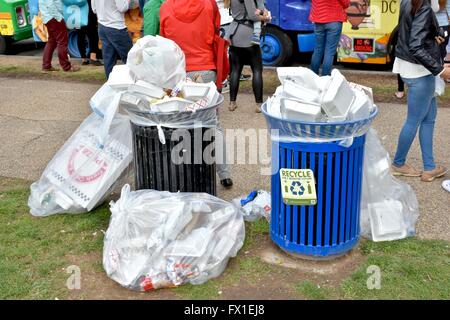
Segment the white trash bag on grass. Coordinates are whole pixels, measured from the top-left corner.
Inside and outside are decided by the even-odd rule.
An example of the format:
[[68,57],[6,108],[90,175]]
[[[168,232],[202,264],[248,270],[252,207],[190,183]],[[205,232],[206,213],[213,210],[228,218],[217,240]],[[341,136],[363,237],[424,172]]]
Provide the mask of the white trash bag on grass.
[[389,241],[401,239],[415,235],[415,225],[419,216],[419,205],[415,194],[412,188],[404,182],[397,179],[391,175],[390,168],[390,159],[389,155],[383,146],[374,129],[370,129],[366,137],[361,208],[361,219],[360,224],[362,236],[375,242],[382,241]]
[[124,183],[129,168],[132,161],[132,141],[129,117],[118,114],[113,118],[106,136],[103,135],[103,119],[94,113],[87,117],[80,126],[49,162],[40,179],[31,185],[31,192],[28,203],[32,215],[41,217],[61,213],[80,213],[90,211],[101,204],[118,183]]
[[124,185],[121,197],[117,202],[111,202],[111,220],[104,239],[103,266],[108,276],[121,285],[132,290],[143,291],[179,286],[186,283],[201,284],[220,275],[224,271],[230,257],[235,257],[243,244],[245,236],[244,221],[238,209],[229,203],[205,193],[174,193],[150,190],[130,191],[129,185]]

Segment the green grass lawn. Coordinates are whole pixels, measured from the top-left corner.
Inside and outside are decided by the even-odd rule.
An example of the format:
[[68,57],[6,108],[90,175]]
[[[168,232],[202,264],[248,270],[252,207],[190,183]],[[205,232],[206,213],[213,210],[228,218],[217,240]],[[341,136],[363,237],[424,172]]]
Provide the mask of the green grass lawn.
[[[247,225],[246,241],[237,258],[233,259],[222,276],[199,286],[187,285],[172,290],[176,297],[187,299],[219,299],[231,289],[244,283],[256,287],[263,286],[274,279],[285,279],[289,293],[288,297],[294,299],[450,299],[450,243],[445,241],[430,241],[411,239],[387,243],[362,242],[361,249],[364,259],[351,275],[337,282],[329,282],[324,278],[299,275],[298,271],[278,268],[265,263],[254,253],[269,231],[267,222],[262,220]],[[0,299],[61,299],[69,297],[69,292],[65,286],[65,282],[69,275],[64,271],[75,257],[101,253],[103,242],[102,230],[106,230],[109,222],[109,209],[105,205],[91,213],[78,215],[59,215],[46,218],[35,218],[28,213],[27,200],[29,194],[27,182],[0,177]],[[368,290],[366,285],[368,277],[367,268],[372,265],[377,265],[381,270],[381,290]],[[102,274],[101,260],[83,265],[83,269]]]

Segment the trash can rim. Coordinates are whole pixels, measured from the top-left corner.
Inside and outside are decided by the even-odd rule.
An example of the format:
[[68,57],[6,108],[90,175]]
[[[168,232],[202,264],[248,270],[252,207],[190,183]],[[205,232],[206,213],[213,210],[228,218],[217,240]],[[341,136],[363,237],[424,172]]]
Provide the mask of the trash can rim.
[[[194,112],[190,111],[172,112],[163,113],[159,112],[145,111],[140,110],[134,107],[129,106],[125,107],[126,111],[129,112],[133,113],[140,116],[144,116],[149,115],[158,117],[159,116],[163,117],[179,115],[181,116],[184,115],[194,115],[194,114],[208,111],[212,109],[220,107],[221,103],[222,105],[224,101],[224,96],[220,93],[218,102],[214,105],[199,109]],[[195,103],[194,101],[193,104]]]
[[315,126],[334,126],[332,125],[339,126],[345,126],[352,125],[365,122],[368,120],[371,122],[378,115],[379,109],[377,105],[375,104],[373,105],[374,107],[369,117],[367,118],[357,120],[338,122],[316,122],[298,121],[280,118],[272,115],[268,113],[267,108],[267,102],[265,102],[261,107],[263,113],[267,118],[276,120],[278,121],[291,123],[296,124]]

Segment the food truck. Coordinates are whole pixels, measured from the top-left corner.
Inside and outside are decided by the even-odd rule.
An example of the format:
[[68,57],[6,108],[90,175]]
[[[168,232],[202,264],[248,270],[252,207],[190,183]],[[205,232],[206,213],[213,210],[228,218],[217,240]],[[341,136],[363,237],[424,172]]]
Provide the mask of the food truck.
[[32,37],[32,31],[28,5],[27,0],[0,0],[0,54],[6,53],[9,45],[13,42],[27,39]]
[[[398,22],[400,6],[400,0],[350,0],[350,6],[347,10],[348,20],[344,23],[342,36],[339,45],[337,56],[338,62],[382,64],[388,64],[392,59],[392,43]],[[309,21],[309,17],[311,6],[311,0],[266,0],[266,7],[271,12],[272,20],[265,28],[265,32],[261,42],[264,65],[279,66],[289,64],[297,53],[313,52],[315,44],[314,24]]]

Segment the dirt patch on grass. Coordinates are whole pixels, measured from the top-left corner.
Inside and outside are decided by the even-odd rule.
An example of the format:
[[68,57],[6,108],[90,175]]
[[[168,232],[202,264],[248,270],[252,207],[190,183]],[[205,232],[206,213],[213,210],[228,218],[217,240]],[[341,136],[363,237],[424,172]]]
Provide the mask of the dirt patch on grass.
[[102,252],[96,252],[81,256],[68,256],[67,260],[72,264],[80,267],[81,271],[81,290],[70,290],[69,294],[67,298],[73,300],[78,300],[82,299],[91,300],[167,300],[179,299],[171,289],[165,289],[148,292],[136,292],[122,287],[107,276],[102,267]]
[[25,180],[14,178],[0,176],[0,192],[3,192],[7,190],[18,189],[28,188],[30,184],[30,182]]

